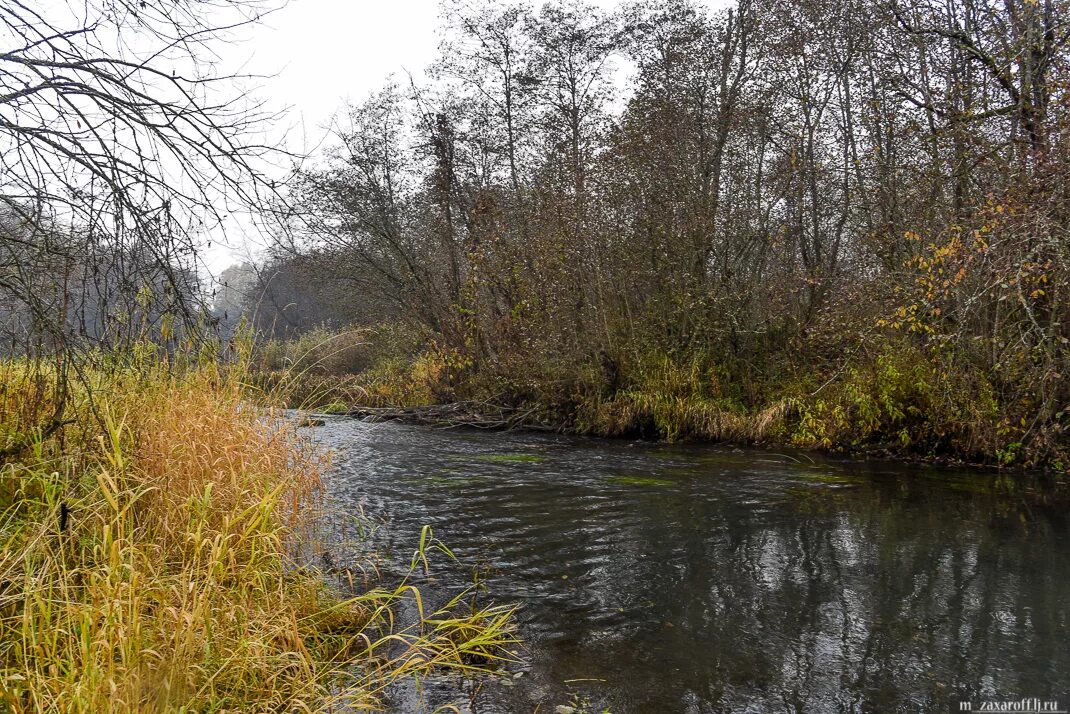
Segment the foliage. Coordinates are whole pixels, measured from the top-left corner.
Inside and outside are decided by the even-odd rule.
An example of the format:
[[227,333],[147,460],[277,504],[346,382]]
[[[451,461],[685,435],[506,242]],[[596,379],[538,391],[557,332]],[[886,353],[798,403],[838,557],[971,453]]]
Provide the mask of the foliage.
[[[361,378],[375,404],[480,399],[509,404],[540,422],[596,433],[744,440],[771,439],[820,448],[878,448],[1017,465],[1065,463],[1070,382],[1070,295],[1070,200],[1064,179],[1070,164],[1070,36],[1056,29],[1070,10],[1066,0],[795,2],[741,0],[715,13],[687,0],[651,0],[611,11],[551,1],[541,8],[508,3],[446,3],[443,14],[445,41],[425,85],[389,86],[349,109],[323,164],[304,172],[291,188],[303,250],[279,250],[274,259],[297,268],[312,260],[315,281],[366,288],[384,307],[369,314],[422,326],[422,345]],[[622,56],[636,70],[620,83],[612,65]],[[311,284],[293,298],[314,303],[321,289]]]

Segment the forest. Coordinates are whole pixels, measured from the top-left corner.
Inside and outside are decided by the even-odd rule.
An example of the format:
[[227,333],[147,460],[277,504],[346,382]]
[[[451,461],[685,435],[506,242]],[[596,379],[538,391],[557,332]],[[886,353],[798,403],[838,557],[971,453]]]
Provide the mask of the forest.
[[[266,367],[305,374],[315,385],[301,394],[316,401],[398,406],[473,401],[506,409],[529,424],[595,434],[780,443],[812,448],[877,451],[998,464],[1065,467],[1067,454],[1069,205],[1067,201],[1070,8],[1058,0],[862,0],[849,2],[746,0],[716,11],[686,0],[643,0],[610,12],[579,3],[443,3],[440,54],[424,82],[396,76],[366,100],[340,110],[326,155],[305,165],[288,189],[276,246],[262,263],[230,269],[243,297],[225,312],[232,323],[244,311],[262,338],[306,338],[299,348],[276,347]],[[323,331],[359,331],[331,339]]]

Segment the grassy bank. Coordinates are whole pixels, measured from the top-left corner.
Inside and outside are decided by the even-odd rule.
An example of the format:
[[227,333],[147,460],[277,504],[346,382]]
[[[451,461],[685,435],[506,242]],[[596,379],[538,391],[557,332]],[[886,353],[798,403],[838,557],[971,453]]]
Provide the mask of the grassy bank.
[[668,352],[656,346],[632,345],[607,354],[568,358],[518,352],[499,354],[496,365],[477,365],[461,351],[445,349],[431,341],[415,347],[411,337],[393,352],[384,343],[397,338],[395,329],[383,335],[370,331],[341,334],[313,333],[296,342],[268,344],[275,361],[259,360],[259,378],[269,384],[287,381],[297,386],[286,394],[292,404],[327,410],[343,410],[354,406],[405,407],[468,401],[506,407],[530,423],[577,433],[600,436],[761,444],[839,452],[856,452],[1005,466],[1041,466],[1064,472],[1070,464],[1070,445],[1058,415],[1039,428],[1035,414],[1045,406],[1024,394],[1020,384],[987,374],[964,354],[930,349],[897,335],[874,335],[826,352],[832,357],[785,350],[763,361],[736,359],[696,351]]
[[[391,681],[445,667],[466,670],[499,662],[513,642],[508,608],[468,608],[463,597],[402,627],[398,611],[403,602],[422,602],[408,580],[387,585],[373,583],[353,593],[329,588],[319,573],[296,564],[291,556],[317,514],[323,458],[273,412],[252,406],[263,394],[250,391],[244,366],[221,367],[210,359],[186,366],[172,364],[150,349],[140,356],[92,369],[67,397],[64,426],[47,439],[25,439],[42,414],[53,410],[50,369],[13,361],[0,365],[0,441],[28,447],[9,457],[0,474],[0,710],[16,712],[251,711],[323,711],[335,705],[372,708]],[[422,566],[433,539],[426,539],[412,567]]]

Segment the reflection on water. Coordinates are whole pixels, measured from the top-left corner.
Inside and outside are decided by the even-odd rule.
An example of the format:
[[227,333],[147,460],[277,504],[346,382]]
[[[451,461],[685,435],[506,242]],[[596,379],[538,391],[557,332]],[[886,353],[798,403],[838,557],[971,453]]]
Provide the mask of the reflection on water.
[[[555,706],[583,702],[594,712],[874,711],[946,711],[949,697],[960,694],[1052,696],[1070,691],[1070,541],[1064,487],[1027,483],[1029,479],[878,463],[812,462],[806,457],[705,446],[682,447],[516,434],[451,431],[337,419],[318,430],[317,438],[336,452],[328,487],[334,502],[386,518],[377,545],[404,562],[425,523],[467,564],[487,567],[490,594],[496,601],[520,603],[521,632],[527,644],[523,674],[503,684],[450,681],[396,694],[396,712],[429,711],[448,702],[472,712],[552,712]],[[439,563],[443,585],[463,584],[471,572]]]

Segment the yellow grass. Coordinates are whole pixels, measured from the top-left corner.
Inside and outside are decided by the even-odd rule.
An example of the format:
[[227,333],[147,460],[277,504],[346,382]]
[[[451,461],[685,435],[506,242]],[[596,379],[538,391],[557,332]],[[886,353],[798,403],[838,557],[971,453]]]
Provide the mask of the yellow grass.
[[[514,642],[509,608],[466,608],[462,597],[401,630],[394,611],[403,600],[422,602],[418,591],[406,582],[342,597],[317,574],[290,561],[295,539],[314,512],[323,461],[277,415],[252,407],[241,367],[221,368],[212,362],[181,368],[164,364],[150,352],[135,365],[95,370],[72,395],[67,416],[75,420],[60,436],[34,445],[0,470],[0,712],[323,711],[339,705],[351,709],[374,708],[384,687],[399,677],[418,675],[435,668],[475,669],[504,660]],[[0,430],[11,442],[38,415],[19,401],[44,398],[32,366],[8,362],[0,368]],[[435,542],[427,533],[414,569]]]

